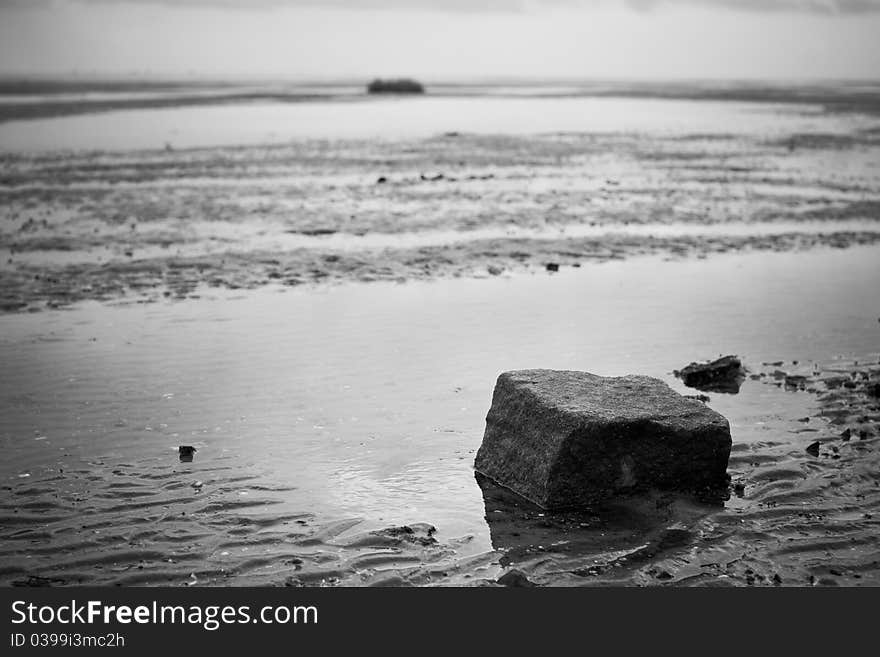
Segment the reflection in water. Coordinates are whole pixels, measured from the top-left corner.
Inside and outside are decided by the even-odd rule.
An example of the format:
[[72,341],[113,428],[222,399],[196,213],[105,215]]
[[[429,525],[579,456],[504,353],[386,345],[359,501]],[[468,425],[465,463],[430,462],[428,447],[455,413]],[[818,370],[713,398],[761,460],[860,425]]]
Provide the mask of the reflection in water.
[[627,576],[634,567],[640,567],[673,551],[687,549],[697,538],[696,522],[722,509],[718,504],[702,504],[684,495],[654,491],[609,502],[582,510],[558,512],[547,511],[476,472],[476,480],[482,490],[493,549],[505,552],[499,563],[506,567],[514,566],[539,575],[557,574],[562,571],[578,576]]

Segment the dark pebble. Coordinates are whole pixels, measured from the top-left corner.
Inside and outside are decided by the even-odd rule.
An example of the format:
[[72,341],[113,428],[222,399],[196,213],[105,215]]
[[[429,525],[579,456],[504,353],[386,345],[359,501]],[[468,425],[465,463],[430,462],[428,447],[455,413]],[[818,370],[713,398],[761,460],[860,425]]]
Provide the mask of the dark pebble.
[[495,581],[502,586],[511,587],[536,587],[535,583],[531,582],[523,572],[516,569],[511,569]]

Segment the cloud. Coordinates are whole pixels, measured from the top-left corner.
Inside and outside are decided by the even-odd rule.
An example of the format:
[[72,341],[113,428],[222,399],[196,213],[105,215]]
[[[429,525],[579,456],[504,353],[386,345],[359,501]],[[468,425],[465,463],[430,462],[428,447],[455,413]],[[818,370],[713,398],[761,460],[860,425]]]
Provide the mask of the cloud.
[[284,8],[322,8],[349,9],[428,10],[454,12],[516,12],[546,8],[591,8],[623,5],[637,11],[648,11],[677,6],[717,8],[754,12],[795,12],[832,15],[880,12],[880,0],[589,0],[0,0],[0,8],[9,7],[22,8],[63,4],[119,5],[124,3],[176,7],[250,10]]
[[649,10],[662,6],[688,5],[693,6],[718,7],[748,11],[788,11],[833,14],[863,13],[880,11],[880,0],[626,0],[627,4],[637,10]]

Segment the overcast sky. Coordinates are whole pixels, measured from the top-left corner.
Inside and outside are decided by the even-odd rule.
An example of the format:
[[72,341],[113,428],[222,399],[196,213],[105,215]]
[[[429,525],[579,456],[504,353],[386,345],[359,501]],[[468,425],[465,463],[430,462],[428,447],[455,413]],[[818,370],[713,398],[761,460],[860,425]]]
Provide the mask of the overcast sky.
[[335,78],[410,75],[425,79],[503,77],[657,78],[880,78],[880,0],[250,0],[0,0],[0,73],[87,74],[147,73],[151,74]]

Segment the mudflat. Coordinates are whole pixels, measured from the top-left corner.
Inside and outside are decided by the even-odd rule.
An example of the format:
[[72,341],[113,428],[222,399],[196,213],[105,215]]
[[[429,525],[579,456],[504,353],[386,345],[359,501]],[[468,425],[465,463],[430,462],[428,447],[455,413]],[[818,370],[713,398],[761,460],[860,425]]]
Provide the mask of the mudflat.
[[[224,125],[269,113],[301,126],[321,102],[206,105],[69,115],[0,123],[0,363],[0,438],[4,447],[0,582],[7,584],[373,585],[536,583],[542,585],[643,584],[752,585],[878,584],[877,545],[880,294],[879,123],[870,106],[828,108],[813,101],[777,103],[712,99],[568,98],[443,97],[392,101],[333,100],[338,112],[367,118],[350,130],[313,139],[280,133],[217,144]],[[474,475],[473,465],[495,381],[502,370],[541,368],[655,376],[682,394],[695,394],[672,371],[726,354],[738,354],[748,374],[736,393],[710,392],[707,404],[731,422],[730,497],[714,505],[668,491],[622,498],[575,512],[548,513]],[[371,121],[410,116],[398,134],[370,137]],[[555,131],[528,128],[536,106],[561,127]],[[689,108],[690,124],[656,105]],[[67,135],[53,149],[34,135]],[[192,462],[180,462],[180,445],[196,447]],[[160,125],[135,132],[136,144],[118,127]],[[69,127],[107,126],[92,138]],[[219,129],[188,129],[194,116]],[[439,126],[434,101],[449,109]],[[505,121],[484,121],[506,107]]]

